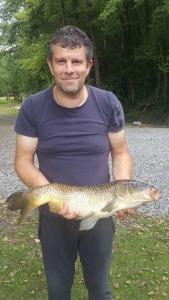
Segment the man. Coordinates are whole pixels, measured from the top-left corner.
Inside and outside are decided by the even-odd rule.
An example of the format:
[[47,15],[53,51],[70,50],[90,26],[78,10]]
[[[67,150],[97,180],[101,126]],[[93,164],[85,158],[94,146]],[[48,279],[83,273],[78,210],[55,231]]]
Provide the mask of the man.
[[[131,157],[125,140],[123,111],[120,103],[112,93],[84,84],[92,66],[93,49],[90,40],[84,32],[73,26],[65,26],[57,31],[49,42],[48,65],[55,82],[53,86],[29,97],[23,104],[17,120],[15,129],[17,133],[15,166],[16,172],[21,180],[29,187],[35,187],[54,182],[79,185],[91,185],[104,183],[110,181],[108,162],[108,158],[110,151],[112,156],[112,169],[114,179],[131,179],[132,166]],[[78,252],[82,264],[84,277],[90,300],[111,300],[111,295],[107,282],[112,250],[112,241],[114,233],[114,224],[111,218],[99,220],[94,228],[88,231],[79,232],[78,214],[70,213],[69,207],[64,207],[58,214],[50,213],[47,206],[41,206],[39,217],[39,236],[41,243],[44,264],[47,281],[49,300],[69,300],[73,281],[75,260]],[[34,163],[34,156],[37,152],[39,164],[39,170]],[[124,215],[120,212],[117,216]]]

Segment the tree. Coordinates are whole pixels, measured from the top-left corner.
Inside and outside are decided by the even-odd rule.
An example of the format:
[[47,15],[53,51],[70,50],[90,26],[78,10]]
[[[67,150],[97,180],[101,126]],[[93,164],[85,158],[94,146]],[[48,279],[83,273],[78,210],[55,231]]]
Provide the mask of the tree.
[[[47,47],[48,39],[57,28],[67,24],[71,24],[79,27],[89,35],[92,41],[94,48],[94,67],[89,79],[90,83],[95,84],[100,87],[107,88],[114,91],[126,107],[137,107],[143,110],[155,101],[164,105],[168,102],[168,83],[169,61],[168,53],[169,45],[168,34],[169,36],[169,0],[132,0],[128,1],[122,0],[51,0],[47,1],[43,0],[4,0],[1,16],[3,23],[1,27],[2,34],[0,36],[3,41],[3,55],[6,57],[2,61],[2,67],[5,63],[10,65],[12,60],[13,67],[9,72],[14,77],[18,78],[18,90],[20,94],[30,94],[48,86],[53,82],[46,65]],[[8,77],[4,70],[0,76],[0,81],[3,81],[3,87]]]

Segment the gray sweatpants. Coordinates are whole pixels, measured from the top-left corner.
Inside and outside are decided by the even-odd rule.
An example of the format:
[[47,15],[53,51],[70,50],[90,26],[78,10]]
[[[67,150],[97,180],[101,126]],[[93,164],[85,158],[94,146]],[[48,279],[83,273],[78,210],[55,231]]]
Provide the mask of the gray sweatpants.
[[112,299],[110,290],[108,288],[108,275],[112,252],[112,244],[115,228],[112,218],[103,219],[98,221],[96,225],[93,229],[86,231],[79,232],[79,221],[67,220],[59,216],[48,215],[46,214],[40,214],[39,223],[39,236],[41,243],[42,252],[48,288],[48,300],[71,300],[71,289],[73,282],[75,267],[75,263],[78,253],[83,269],[83,273],[86,286],[88,290],[89,300],[108,300]]

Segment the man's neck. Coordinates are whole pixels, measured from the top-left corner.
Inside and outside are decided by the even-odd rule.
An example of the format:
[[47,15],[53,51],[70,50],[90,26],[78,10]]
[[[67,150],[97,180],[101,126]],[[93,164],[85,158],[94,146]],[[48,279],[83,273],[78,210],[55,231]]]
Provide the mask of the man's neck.
[[61,106],[68,108],[74,108],[82,106],[86,101],[88,96],[88,92],[86,86],[84,85],[80,91],[76,93],[72,94],[68,94],[64,93],[58,89],[56,85],[54,85],[53,90],[53,95],[55,102]]

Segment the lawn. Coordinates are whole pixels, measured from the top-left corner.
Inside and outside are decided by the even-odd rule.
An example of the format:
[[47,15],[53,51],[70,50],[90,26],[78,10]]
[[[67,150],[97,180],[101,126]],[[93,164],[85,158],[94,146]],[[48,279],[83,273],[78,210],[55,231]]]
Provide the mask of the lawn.
[[13,101],[9,102],[6,102],[8,101],[4,98],[0,98],[0,114],[4,115],[15,116],[17,114],[19,105],[16,103],[11,102]]
[[[116,236],[114,241],[112,262],[110,267],[109,280],[114,300],[157,300],[168,299],[169,291],[169,235],[168,231],[169,225],[169,219],[155,219],[139,215],[135,215],[117,223],[116,226]],[[1,210],[0,233],[1,244],[0,249],[0,300],[34,300],[47,300],[47,293],[39,241],[37,237],[37,214],[26,220],[20,225],[16,225],[17,213],[7,212],[3,205]],[[72,293],[72,300],[83,300],[87,299],[87,292],[84,285],[81,267],[78,259],[76,266],[76,273]]]

